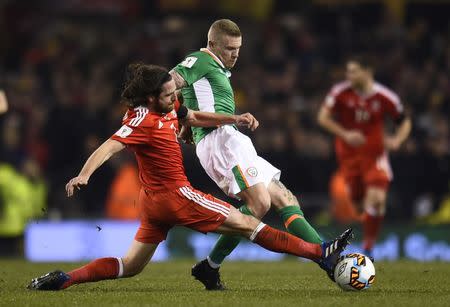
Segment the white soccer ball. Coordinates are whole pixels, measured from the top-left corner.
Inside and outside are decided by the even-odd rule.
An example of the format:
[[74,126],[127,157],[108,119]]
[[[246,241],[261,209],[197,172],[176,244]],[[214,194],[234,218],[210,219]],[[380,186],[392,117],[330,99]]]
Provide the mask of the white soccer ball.
[[356,291],[363,290],[369,288],[373,284],[375,277],[375,268],[370,258],[362,254],[357,253],[353,253],[344,256],[337,264],[334,271],[334,277],[337,284],[344,290],[351,290]]

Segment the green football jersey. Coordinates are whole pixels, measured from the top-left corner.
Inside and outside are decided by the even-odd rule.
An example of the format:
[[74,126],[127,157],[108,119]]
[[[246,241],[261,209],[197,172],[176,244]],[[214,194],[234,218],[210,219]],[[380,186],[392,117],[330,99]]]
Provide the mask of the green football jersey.
[[[226,69],[220,59],[207,49],[203,48],[201,50],[190,54],[179,64],[173,69],[183,77],[188,86],[181,90],[183,97],[185,106],[190,109],[199,111],[220,113],[233,115],[235,111],[234,93],[229,79],[231,75],[230,71]],[[206,135],[216,128],[210,128],[192,127],[193,137],[196,144]]]

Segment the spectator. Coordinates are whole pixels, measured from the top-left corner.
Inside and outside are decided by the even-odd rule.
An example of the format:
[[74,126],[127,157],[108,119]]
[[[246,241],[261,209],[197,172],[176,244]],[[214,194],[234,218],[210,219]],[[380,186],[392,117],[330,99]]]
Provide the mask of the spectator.
[[113,219],[134,220],[138,219],[138,210],[137,206],[140,187],[141,186],[139,181],[138,170],[134,163],[130,162],[126,162],[119,168],[111,185],[106,204],[106,217]]

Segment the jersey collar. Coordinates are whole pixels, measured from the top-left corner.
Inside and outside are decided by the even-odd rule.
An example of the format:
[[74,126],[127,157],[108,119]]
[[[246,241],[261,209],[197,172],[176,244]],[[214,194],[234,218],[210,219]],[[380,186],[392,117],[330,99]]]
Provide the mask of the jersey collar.
[[201,48],[200,51],[207,53],[223,68],[226,69],[224,65],[218,57],[210,50],[206,48]]
[[378,83],[374,81],[372,81],[369,92],[365,93],[364,93],[353,88],[353,90],[357,95],[363,99],[367,99],[377,94],[377,89]]

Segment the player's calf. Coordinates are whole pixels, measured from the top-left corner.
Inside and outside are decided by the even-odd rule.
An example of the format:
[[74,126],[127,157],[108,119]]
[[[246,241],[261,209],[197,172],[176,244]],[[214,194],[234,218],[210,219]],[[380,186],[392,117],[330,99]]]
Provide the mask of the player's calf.
[[365,211],[362,221],[363,229],[363,244],[364,254],[372,256],[372,250],[380,232],[385,213],[386,195],[386,190],[379,187],[372,186],[368,187],[364,201],[364,205]]
[[274,179],[270,184],[268,190],[271,197],[273,206],[276,208],[277,212],[281,217],[288,232],[308,242],[321,244],[322,240],[318,232],[309,223],[305,217],[303,212],[300,208],[298,200],[289,189],[286,188],[283,183]]

